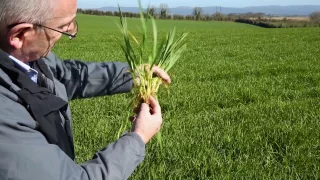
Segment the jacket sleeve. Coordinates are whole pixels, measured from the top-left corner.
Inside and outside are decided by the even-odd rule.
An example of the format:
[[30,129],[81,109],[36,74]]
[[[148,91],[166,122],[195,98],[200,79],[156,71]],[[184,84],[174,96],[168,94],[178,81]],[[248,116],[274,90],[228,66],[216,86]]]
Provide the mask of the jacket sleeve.
[[78,60],[61,60],[57,58],[55,54],[50,53],[44,60],[51,69],[54,75],[59,81],[65,85],[67,92],[69,100],[80,98],[86,98],[99,96],[110,95],[129,92],[132,89],[133,83],[131,74],[128,72],[129,68],[128,63],[116,62],[107,62],[99,63],[89,62],[85,62]]
[[[0,93],[0,100],[1,104],[0,113],[0,179],[5,180],[9,179],[12,180],[66,180],[70,179],[75,180],[109,180],[127,179],[133,172],[138,165],[143,161],[145,154],[145,146],[140,136],[134,133],[128,133],[124,135],[116,141],[112,143],[94,155],[92,159],[82,164],[77,164],[55,145],[48,144],[46,140],[42,134],[35,130],[36,124],[24,107],[8,98]],[[0,92],[2,87],[0,85]]]

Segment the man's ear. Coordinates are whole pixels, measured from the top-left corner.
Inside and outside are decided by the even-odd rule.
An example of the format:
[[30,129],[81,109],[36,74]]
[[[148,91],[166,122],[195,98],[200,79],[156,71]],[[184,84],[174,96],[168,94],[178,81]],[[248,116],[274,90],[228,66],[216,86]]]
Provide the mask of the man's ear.
[[27,23],[23,23],[15,26],[9,30],[7,37],[7,39],[10,45],[16,49],[20,49],[22,47],[26,36],[30,35],[30,33],[34,33],[34,29],[32,24]]

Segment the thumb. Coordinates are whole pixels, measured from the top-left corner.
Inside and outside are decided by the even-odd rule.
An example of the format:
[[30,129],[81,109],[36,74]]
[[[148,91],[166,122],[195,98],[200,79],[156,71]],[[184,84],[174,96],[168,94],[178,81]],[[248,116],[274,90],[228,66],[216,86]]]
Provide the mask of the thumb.
[[153,111],[154,114],[161,114],[161,108],[158,101],[153,97],[151,95],[149,101],[150,99],[150,106]]

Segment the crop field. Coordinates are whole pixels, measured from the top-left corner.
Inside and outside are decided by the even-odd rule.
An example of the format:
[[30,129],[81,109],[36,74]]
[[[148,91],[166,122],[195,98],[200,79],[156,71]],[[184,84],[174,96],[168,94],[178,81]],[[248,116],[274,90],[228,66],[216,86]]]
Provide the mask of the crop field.
[[299,16],[293,17],[295,16],[291,17],[281,16],[278,16],[270,18],[273,20],[283,20],[285,17],[287,20],[302,21],[310,21],[310,18],[308,17]]
[[[187,39],[188,49],[170,72],[172,80],[169,91],[161,89],[159,96],[164,122],[161,130],[163,145],[162,152],[156,138],[146,145],[147,156],[129,179],[135,180],[140,179],[220,179],[320,179],[320,28],[265,29],[249,25],[230,22],[208,22],[157,20],[157,25],[162,35],[175,25],[179,33],[189,32]],[[131,94],[118,94],[116,95],[71,101],[78,164],[88,160],[98,151],[117,139],[119,129],[125,123],[130,123],[127,119],[132,110],[128,107]],[[80,31],[77,38],[71,41],[66,39],[59,42],[53,50],[61,59],[78,59],[89,62],[124,61],[124,54],[111,36],[122,37],[118,28],[119,18],[79,15],[78,20]],[[129,27],[135,35],[139,32],[136,26],[141,24],[139,19],[128,19]]]

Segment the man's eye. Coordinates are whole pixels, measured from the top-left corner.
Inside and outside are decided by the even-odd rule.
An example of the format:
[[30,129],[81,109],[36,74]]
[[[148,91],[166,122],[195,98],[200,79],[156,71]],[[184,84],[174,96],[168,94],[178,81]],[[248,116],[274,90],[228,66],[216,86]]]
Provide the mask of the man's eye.
[[63,25],[59,27],[58,28],[62,30],[67,30],[68,24],[64,24],[66,25]]

